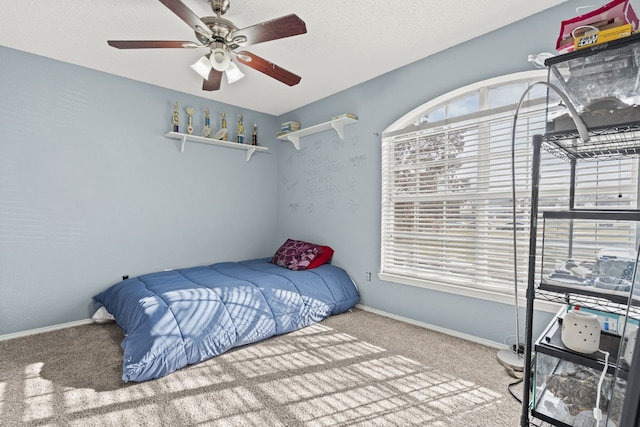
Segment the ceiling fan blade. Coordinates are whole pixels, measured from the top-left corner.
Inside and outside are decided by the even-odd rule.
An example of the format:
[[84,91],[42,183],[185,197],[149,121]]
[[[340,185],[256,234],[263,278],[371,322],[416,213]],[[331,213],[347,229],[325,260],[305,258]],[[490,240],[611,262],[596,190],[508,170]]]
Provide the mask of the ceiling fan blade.
[[143,40],[117,40],[119,41],[109,40],[108,44],[113,47],[120,49],[133,49],[156,48],[193,48],[202,47],[198,44],[191,41],[165,41],[157,40],[159,41]]
[[162,3],[181,19],[190,26],[191,26],[194,31],[208,38],[211,38],[213,34],[207,25],[192,11],[183,3],[179,0],[159,0]]
[[213,91],[220,89],[223,72],[216,70],[212,68],[207,79],[203,81],[203,85],[202,90]]
[[238,36],[242,36],[246,37],[247,41],[240,44],[243,46],[253,45],[264,42],[307,33],[306,25],[304,21],[295,14],[291,14],[285,16],[261,23],[245,28],[237,30],[230,34],[230,38],[232,39]]
[[244,64],[277,80],[289,86],[293,86],[299,83],[301,79],[301,77],[291,72],[256,55],[246,51],[237,52],[237,59]]

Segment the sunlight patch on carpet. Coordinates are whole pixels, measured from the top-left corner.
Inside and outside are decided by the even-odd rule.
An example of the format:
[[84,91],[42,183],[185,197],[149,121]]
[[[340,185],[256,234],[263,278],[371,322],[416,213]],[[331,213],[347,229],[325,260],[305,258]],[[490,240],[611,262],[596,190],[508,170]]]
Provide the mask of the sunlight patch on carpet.
[[53,399],[55,397],[53,393],[53,384],[40,378],[40,372],[44,364],[42,363],[33,363],[26,366],[24,370],[24,377],[23,382],[24,386],[22,392],[24,399],[24,408],[23,421],[28,422],[36,421],[45,418],[49,417],[54,414]]
[[[295,349],[300,351],[283,353],[275,356],[269,356],[272,352],[269,347],[255,346],[250,350],[257,357],[247,360],[243,360],[232,365],[237,369],[250,378],[282,372],[301,369],[305,367],[321,365],[333,362],[357,358],[386,351],[382,348],[360,341],[343,343],[332,345],[320,345],[315,341],[307,341],[303,343],[292,345]],[[326,339],[321,341],[327,343]]]
[[2,416],[4,410],[5,400],[5,394],[6,386],[7,386],[6,382],[0,382],[0,416]]
[[288,334],[288,336],[295,337],[310,335],[318,334],[328,332],[335,332],[335,330],[327,326],[320,324],[314,324],[305,328],[294,331]]
[[209,421],[204,424],[208,427],[237,427],[241,426],[270,427],[287,427],[290,425],[285,422],[279,420],[277,416],[267,410],[262,410],[260,411],[252,412],[243,414],[239,414],[210,421]]
[[286,406],[294,417],[309,426],[384,425],[412,425],[415,420],[436,422],[439,418],[447,418],[460,411],[471,410],[490,403],[495,403],[503,399],[500,394],[466,381],[441,373],[403,356],[389,355],[341,367],[268,382],[261,385],[262,390],[274,400]]
[[281,355],[273,357],[253,360],[234,364],[235,369],[243,372],[245,376],[251,378],[283,372],[296,370],[304,367],[321,365],[326,362],[317,355],[306,351],[302,351],[291,354]]
[[193,423],[202,423],[207,421],[235,416],[243,416],[247,413],[253,413],[257,411],[265,409],[264,405],[257,396],[245,387],[237,387],[220,391],[215,394],[215,399],[205,395],[197,395],[174,399],[171,403],[173,411],[180,414],[183,419],[185,417]]
[[[20,365],[16,374],[0,381],[0,414],[15,424],[85,426],[94,425],[103,427],[129,425],[151,426],[170,425],[174,426],[287,427],[292,425],[310,427],[428,426],[435,427],[459,425],[466,413],[473,416],[495,412],[506,399],[502,394],[385,349],[323,325],[314,325],[295,332],[235,349],[225,354],[180,370],[160,379],[139,383],[120,383],[116,380],[115,359],[91,365],[91,370],[77,372],[73,365],[68,366],[55,358],[32,364],[34,358]],[[10,406],[6,403],[18,395],[17,403]],[[84,354],[80,345],[78,359]],[[96,373],[95,379],[86,372]]]
[[[146,404],[130,408],[120,408],[104,413],[86,416],[73,420],[65,421],[65,424],[73,427],[99,426],[156,426],[163,425],[166,420],[162,415],[162,407],[158,404]],[[58,425],[54,423],[51,425]]]

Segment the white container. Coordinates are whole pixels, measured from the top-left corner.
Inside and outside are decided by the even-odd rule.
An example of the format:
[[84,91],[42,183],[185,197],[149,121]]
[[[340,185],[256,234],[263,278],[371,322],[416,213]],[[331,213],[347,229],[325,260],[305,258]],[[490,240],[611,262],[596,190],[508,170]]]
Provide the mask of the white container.
[[601,326],[598,317],[594,314],[571,310],[565,314],[562,324],[561,340],[566,347],[579,353],[590,354],[599,350]]

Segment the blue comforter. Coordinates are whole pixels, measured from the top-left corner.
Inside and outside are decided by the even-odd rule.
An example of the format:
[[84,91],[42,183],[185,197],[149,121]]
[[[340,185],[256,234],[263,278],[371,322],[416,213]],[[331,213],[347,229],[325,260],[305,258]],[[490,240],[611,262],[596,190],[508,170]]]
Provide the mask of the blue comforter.
[[93,298],[115,316],[126,337],[121,344],[124,350],[123,381],[143,381],[164,376],[187,365],[205,360],[234,347],[258,341],[274,335],[290,332],[317,322],[331,315],[347,311],[359,301],[359,294],[352,280],[342,268],[327,264],[310,270],[294,271],[270,263],[268,258],[239,262],[227,262],[204,266],[153,273],[121,281]]

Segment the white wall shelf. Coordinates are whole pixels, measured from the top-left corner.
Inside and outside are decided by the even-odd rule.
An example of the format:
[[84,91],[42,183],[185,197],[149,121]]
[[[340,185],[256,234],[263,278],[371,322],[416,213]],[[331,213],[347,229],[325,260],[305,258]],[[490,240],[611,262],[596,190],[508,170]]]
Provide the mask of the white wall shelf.
[[242,144],[234,142],[220,140],[198,136],[185,134],[171,131],[164,135],[166,137],[176,139],[181,141],[180,151],[183,152],[187,141],[200,143],[219,146],[236,149],[246,150],[246,161],[248,162],[253,154],[257,151],[262,152],[268,151],[268,148],[260,146],[256,146],[248,144]]
[[335,129],[341,139],[344,139],[344,126],[358,121],[357,119],[349,117],[342,117],[323,123],[319,124],[282,135],[278,136],[278,139],[287,140],[293,143],[294,147],[298,150],[300,150],[299,142],[300,138],[321,132],[326,130]]

